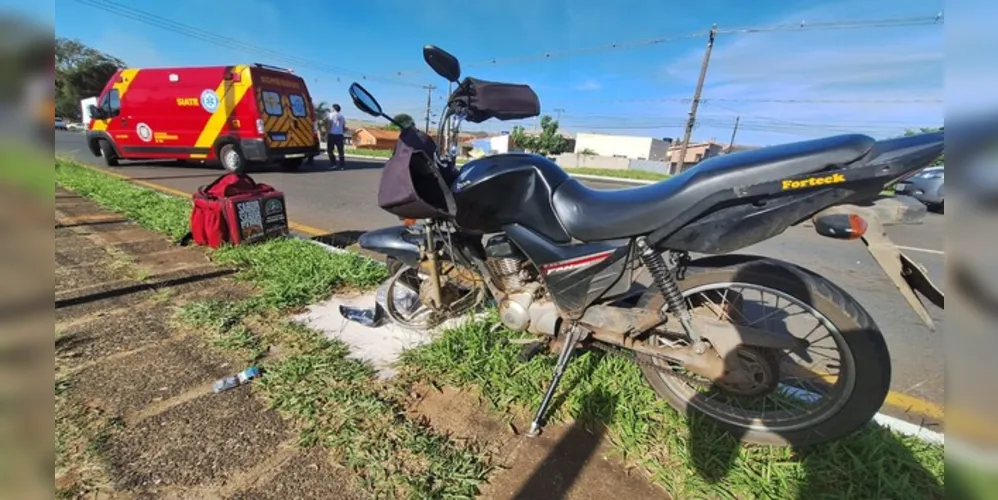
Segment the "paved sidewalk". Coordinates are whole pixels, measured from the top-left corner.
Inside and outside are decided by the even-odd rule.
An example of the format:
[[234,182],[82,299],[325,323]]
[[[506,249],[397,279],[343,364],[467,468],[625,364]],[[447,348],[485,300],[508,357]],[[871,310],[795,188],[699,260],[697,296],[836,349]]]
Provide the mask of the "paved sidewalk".
[[211,382],[242,370],[245,364],[206,348],[204,339],[173,324],[174,307],[188,300],[245,296],[247,291],[223,277],[231,272],[209,262],[199,248],[176,248],[169,241],[62,189],[56,192],[56,435],[57,445],[56,486],[61,498],[99,497],[224,498],[282,499],[291,498],[365,498],[351,487],[351,478],[331,462],[322,448],[303,450],[296,445],[296,434],[245,387],[214,395]]

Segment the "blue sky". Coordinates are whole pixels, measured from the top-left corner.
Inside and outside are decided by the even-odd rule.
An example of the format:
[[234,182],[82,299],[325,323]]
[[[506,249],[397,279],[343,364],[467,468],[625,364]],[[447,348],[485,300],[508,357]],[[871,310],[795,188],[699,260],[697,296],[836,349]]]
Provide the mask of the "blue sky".
[[[678,101],[692,96],[706,40],[705,36],[645,46],[560,56],[563,51],[706,31],[715,22],[721,29],[791,23],[930,16],[943,10],[942,0],[816,1],[778,0],[679,2],[660,0],[510,0],[487,2],[371,0],[354,4],[324,0],[241,0],[229,3],[135,0],[118,2],[163,18],[273,51],[265,54],[212,43],[123,17],[89,4],[108,4],[103,0],[55,0],[55,34],[75,38],[137,66],[228,64],[247,61],[289,66],[305,77],[316,100],[340,102],[348,113],[358,116],[345,91],[352,80],[361,80],[389,112],[408,112],[421,122],[427,93],[418,86],[430,83],[446,88],[446,84],[422,65],[421,46],[432,42],[461,58],[467,76],[531,84],[540,96],[543,111],[553,115],[560,108],[562,129],[679,138],[690,104]],[[944,28],[940,25],[897,28],[757,33],[718,35],[712,57],[693,139],[729,141],[735,116],[742,116],[737,143],[766,145],[849,131],[888,137],[910,127],[942,125],[943,107],[941,103],[779,103],[772,100],[814,101],[933,100],[943,99]],[[486,125],[489,130],[509,129],[514,123]],[[434,94],[434,110],[443,100],[439,90]],[[549,52],[553,57],[515,59]]]

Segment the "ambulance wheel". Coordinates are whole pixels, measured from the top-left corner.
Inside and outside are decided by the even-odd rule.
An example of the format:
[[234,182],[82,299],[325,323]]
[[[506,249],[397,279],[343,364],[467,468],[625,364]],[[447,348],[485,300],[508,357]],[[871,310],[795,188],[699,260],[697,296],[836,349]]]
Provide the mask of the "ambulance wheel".
[[304,159],[300,158],[295,158],[293,159],[285,159],[280,162],[282,169],[287,170],[297,170],[303,163]]
[[98,144],[100,151],[106,165],[109,166],[118,166],[118,158],[116,153],[114,149],[108,141],[101,139]]
[[245,171],[247,162],[240,150],[235,144],[224,144],[219,151],[219,158],[224,169],[230,172],[241,173]]

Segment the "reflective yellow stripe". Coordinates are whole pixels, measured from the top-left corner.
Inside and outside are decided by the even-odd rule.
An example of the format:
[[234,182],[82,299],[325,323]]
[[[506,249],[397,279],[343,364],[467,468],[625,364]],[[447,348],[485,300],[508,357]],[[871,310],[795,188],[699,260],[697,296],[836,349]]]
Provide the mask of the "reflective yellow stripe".
[[252,86],[250,68],[244,65],[234,67],[234,72],[241,75],[240,82],[222,81],[216,90],[220,103],[218,109],[212,114],[195,143],[195,148],[207,148],[212,146],[228,120],[232,112],[240,103],[246,93]]
[[[132,82],[140,70],[131,68],[127,69],[123,69],[119,75],[119,81],[113,84],[112,89],[117,89],[119,93],[119,102],[121,102]],[[103,131],[107,130],[110,120],[94,120],[92,130],[97,131]]]

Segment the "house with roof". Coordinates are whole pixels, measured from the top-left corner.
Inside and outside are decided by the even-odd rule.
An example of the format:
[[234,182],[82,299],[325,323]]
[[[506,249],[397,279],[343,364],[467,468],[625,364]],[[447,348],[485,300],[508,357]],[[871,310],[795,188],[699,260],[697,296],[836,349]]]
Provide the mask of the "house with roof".
[[367,127],[355,130],[352,135],[352,146],[361,149],[394,149],[400,135],[400,131]]

